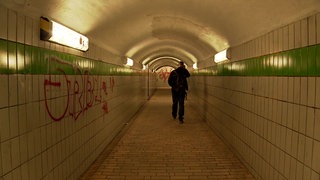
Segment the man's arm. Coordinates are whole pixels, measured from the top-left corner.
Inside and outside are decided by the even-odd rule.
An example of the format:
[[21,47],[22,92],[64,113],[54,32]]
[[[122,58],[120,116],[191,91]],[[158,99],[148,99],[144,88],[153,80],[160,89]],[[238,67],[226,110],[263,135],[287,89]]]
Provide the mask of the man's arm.
[[186,77],[190,77],[190,74],[188,70],[186,69],[185,68],[185,73]]

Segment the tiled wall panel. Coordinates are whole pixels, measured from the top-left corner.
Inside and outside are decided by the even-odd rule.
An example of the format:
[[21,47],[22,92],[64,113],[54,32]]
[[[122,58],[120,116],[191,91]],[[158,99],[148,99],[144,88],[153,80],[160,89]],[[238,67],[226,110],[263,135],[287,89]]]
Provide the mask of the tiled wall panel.
[[[28,17],[0,6],[0,113],[0,179],[47,179],[77,179],[81,175],[131,118],[147,99],[146,77],[148,73],[143,73],[115,64],[120,64],[121,58],[113,55],[94,45],[90,47],[89,52],[82,52],[51,43],[39,41],[39,20]],[[90,74],[83,73],[89,68]],[[155,86],[155,80],[150,85]],[[152,73],[149,77],[156,77]],[[155,91],[153,86],[150,92]]]
[[190,81],[191,90],[190,100],[194,106],[204,117],[208,123],[235,152],[258,179],[320,179],[320,158],[319,153],[320,145],[320,96],[318,92],[320,88],[319,68],[320,56],[320,46],[319,41],[320,33],[320,15],[317,14],[282,27],[237,47],[231,47],[231,62],[214,66],[199,70]]

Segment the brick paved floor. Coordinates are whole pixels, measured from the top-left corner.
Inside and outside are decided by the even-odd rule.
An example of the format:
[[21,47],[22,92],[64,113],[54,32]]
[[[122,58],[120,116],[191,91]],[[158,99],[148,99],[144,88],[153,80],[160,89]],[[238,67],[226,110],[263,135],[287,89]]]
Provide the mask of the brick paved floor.
[[188,100],[186,103],[185,123],[181,125],[178,121],[171,118],[171,101],[170,90],[158,90],[151,99],[138,114],[122,136],[115,143],[105,150],[95,162],[81,177],[81,179],[126,179],[130,180],[139,179],[157,179],[161,180],[170,179],[193,179],[197,180],[206,179],[254,179],[253,177],[239,160],[230,151],[212,131],[193,109],[188,106]]

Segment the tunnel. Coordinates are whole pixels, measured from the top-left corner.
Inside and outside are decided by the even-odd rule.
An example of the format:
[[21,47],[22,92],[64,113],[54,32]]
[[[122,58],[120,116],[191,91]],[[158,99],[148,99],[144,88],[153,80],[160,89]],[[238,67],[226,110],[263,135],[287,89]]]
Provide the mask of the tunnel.
[[[138,157],[146,150],[144,145],[152,145],[150,157],[161,155],[161,159],[183,157],[176,150],[169,154],[160,154],[161,147],[167,147],[170,152],[176,144],[184,143],[198,153],[204,152],[210,154],[201,159],[204,163],[198,166],[187,160],[195,156],[186,156],[184,161],[175,162],[181,169],[155,163],[149,165],[162,169],[155,172],[148,166],[141,172],[113,178],[124,179],[256,179],[320,180],[320,174],[320,45],[320,0],[232,0],[228,1],[216,0],[92,0],[88,1],[70,0],[0,0],[0,180],[27,179],[95,179],[86,174],[99,163],[99,159],[118,145],[128,149],[130,142],[137,142]],[[181,125],[171,119],[171,93],[168,81],[170,73],[179,66],[182,61],[191,75],[188,79],[189,88],[186,103],[186,114],[185,123]],[[234,158],[228,171],[217,168],[228,163],[218,158],[210,158],[213,153],[222,149]],[[153,132],[155,140],[163,144],[154,145],[152,141],[137,138],[149,138]],[[183,137],[175,141],[167,135],[173,133]],[[107,175],[95,174],[96,179],[108,179]],[[217,141],[217,146],[209,145]],[[200,134],[199,140],[193,139]],[[205,163],[204,169],[198,170]],[[166,136],[168,141],[162,141]]]

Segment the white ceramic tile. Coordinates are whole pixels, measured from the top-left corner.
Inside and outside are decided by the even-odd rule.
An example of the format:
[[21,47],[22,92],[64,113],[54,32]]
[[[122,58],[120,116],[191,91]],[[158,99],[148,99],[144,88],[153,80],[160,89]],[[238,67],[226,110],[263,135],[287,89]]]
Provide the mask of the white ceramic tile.
[[282,106],[282,102],[278,101],[276,101],[277,110],[276,111],[277,114],[276,119],[277,121],[276,122],[277,124],[281,124],[282,122],[282,109],[283,111]]
[[295,28],[294,24],[290,24],[289,27],[288,38],[288,42],[289,44],[288,49],[292,49],[295,48]]
[[3,174],[2,169],[2,151],[1,144],[2,144],[0,141],[0,176],[1,178]]
[[320,178],[320,174],[319,173],[312,170],[311,175],[311,180],[319,180]]
[[303,134],[306,134],[306,125],[307,121],[306,123],[307,119],[306,121],[307,117],[307,107],[305,106],[300,106],[299,119],[299,132]]
[[47,151],[45,151],[41,153],[41,161],[43,174],[48,174],[49,171],[48,166],[48,155]]
[[0,126],[1,138],[1,142],[10,138],[10,128],[9,113],[9,109],[7,108],[2,108],[4,109],[0,109]]
[[34,136],[34,143],[35,141],[34,145],[35,144],[34,148],[35,150],[35,154],[37,155],[41,153],[41,133],[40,128],[36,128],[38,129],[33,130]]
[[276,78],[271,78],[272,84],[270,85],[274,88],[272,88],[272,92],[271,97],[275,99],[278,99],[279,91],[278,82],[278,78],[274,77]]
[[[25,81],[26,97],[26,102],[31,102],[32,100],[32,79],[33,75],[25,75]],[[25,56],[25,60],[26,64],[31,63],[31,56],[29,57],[30,56]]]
[[281,112],[281,124],[286,127],[288,122],[288,103],[284,102],[281,102],[281,107],[282,105]]
[[21,162],[20,159],[20,146],[19,137],[17,137],[11,140],[11,153],[12,167],[13,169],[18,167],[18,165],[19,167]]
[[9,103],[12,107],[12,105],[17,105],[18,103],[18,88],[17,90],[18,84],[18,76],[14,75],[9,75],[9,90],[10,88],[9,93]]
[[28,155],[29,159],[35,156],[35,143],[34,138],[35,140],[34,135],[35,134],[31,131],[32,132],[28,132],[27,137],[27,142],[28,140],[27,146],[28,144]]
[[12,172],[9,173],[3,176],[3,180],[12,180],[13,179],[13,175]]
[[315,118],[315,109],[313,108],[308,107],[307,110],[306,126],[306,135],[309,137],[313,137],[314,132]]
[[36,166],[35,162],[36,164],[35,158],[31,159],[31,160],[27,162],[28,166],[28,169],[29,179],[37,179],[36,176],[37,172],[36,174],[37,168],[36,170]]
[[320,150],[320,142],[318,141],[314,141],[313,149],[313,153],[312,168],[318,173],[320,173],[320,152],[319,154]]
[[286,149],[286,128],[282,126],[279,126],[280,130],[279,132],[280,134],[278,138],[281,140],[279,140],[280,142],[279,148],[283,151],[287,150]]
[[289,154],[285,154],[285,161],[284,174],[287,179],[289,179],[290,173],[290,168],[291,156]]
[[18,136],[19,132],[19,127],[18,110],[18,106],[12,106],[14,107],[10,107],[9,109],[10,129],[10,136],[11,138],[14,137]]
[[47,161],[49,171],[51,171],[53,168],[53,157],[54,159],[53,149],[51,148],[49,148],[47,152],[47,158],[48,156]]
[[300,113],[300,106],[295,104],[293,106],[293,117],[292,126],[293,130],[298,131],[299,131],[299,127]]
[[310,166],[305,166],[304,164],[303,175],[303,179],[307,179],[310,180],[311,178],[312,168],[311,170]]
[[309,167],[313,166],[312,165],[313,149],[313,139],[308,137],[306,137],[305,152],[304,160],[303,162]]
[[275,83],[276,83],[275,85],[277,90],[277,94],[276,98],[280,100],[283,100],[283,83],[284,85],[283,78],[281,77],[279,77]]
[[40,139],[42,140],[38,141],[42,143],[40,143],[41,145],[41,151],[42,151],[46,150],[47,146],[46,139],[47,141],[47,137],[46,126],[42,126],[40,129]]
[[279,36],[281,36],[278,34],[283,33],[279,31],[282,29],[278,29],[274,31],[274,52],[279,52],[280,50],[280,42],[282,43],[282,41],[280,41],[280,38]]
[[36,103],[32,103],[32,111],[31,111],[34,115],[32,121],[32,125],[34,128],[38,128],[40,126],[39,115],[40,114],[39,109],[40,103],[38,102],[34,102]]
[[40,39],[39,36],[40,32],[39,23],[39,19],[32,19],[32,45],[34,46],[38,46],[39,44]]
[[303,179],[303,172],[304,174],[303,167],[304,167],[302,163],[298,161],[297,162],[296,171],[296,175],[295,179]]
[[315,106],[316,92],[316,78],[314,77],[308,77],[308,91],[307,95],[308,97],[308,101],[307,105],[313,107]]
[[295,158],[297,158],[298,146],[298,141],[299,143],[298,138],[298,133],[294,131],[292,133],[292,142],[291,151],[291,155]]
[[274,32],[273,31],[269,33],[268,34],[269,48],[269,53],[274,53],[275,52],[274,45],[275,44],[274,41]]
[[33,103],[27,103],[25,109],[26,107],[26,125],[27,131],[31,131],[34,127],[34,122],[33,124],[34,119],[33,121],[34,116],[33,111],[34,113],[33,108]]
[[22,105],[18,106],[19,122],[19,133],[22,134],[26,132],[27,130],[27,117],[26,119],[27,114],[26,109],[26,105]]
[[315,107],[320,108],[320,92],[319,94],[320,90],[320,77],[316,77],[316,91],[315,98],[316,96],[315,101]]
[[289,77],[288,80],[288,100],[289,102],[293,102],[294,100],[294,77]]
[[319,34],[320,30],[320,14],[319,12],[316,16],[316,26],[317,24],[316,29],[317,43],[318,45],[320,42],[320,32]]
[[320,130],[320,109],[315,109],[315,115],[314,130],[314,137],[313,135],[314,139],[315,139],[319,141],[320,141],[320,132],[319,134]]
[[25,32],[25,16],[20,13],[18,13],[17,16],[17,42],[24,43],[24,42],[25,36],[24,38]]
[[294,103],[298,104],[300,103],[301,91],[301,78],[299,77],[294,77]]
[[297,160],[293,158],[291,158],[290,163],[290,172],[289,179],[296,179],[297,167]]
[[276,145],[279,149],[281,145],[281,132],[280,131],[282,130],[280,126],[277,124],[275,126],[276,137],[275,138]]
[[1,97],[0,100],[0,108],[7,107],[9,102],[8,95],[9,97],[8,92],[8,76],[6,75],[0,75],[0,85],[1,83],[0,90]]
[[284,51],[289,49],[289,26],[285,26],[283,27],[282,38],[283,41],[282,46],[282,50]]
[[291,129],[287,129],[286,136],[286,151],[285,149],[286,153],[291,154],[292,142],[292,135],[293,131]]
[[301,46],[303,47],[308,46],[309,42],[309,38],[308,34],[309,36],[308,27],[308,19],[306,18],[304,19],[302,19],[301,22]]
[[301,47],[301,43],[302,45],[301,40],[301,21],[298,21],[294,23],[294,47],[297,48]]
[[30,17],[26,17],[25,24],[26,28],[25,26],[25,43],[29,45],[32,45],[33,33],[32,34],[33,30],[33,21]]
[[304,135],[300,134],[298,136],[298,152],[297,156],[298,154],[297,158],[300,162],[304,162],[305,151],[306,141],[306,137]]
[[317,39],[316,38],[316,15],[315,15],[308,17],[308,32],[309,38],[308,42],[309,40],[309,45],[313,45],[316,44]]
[[2,6],[0,6],[0,27],[1,25],[0,32],[0,38],[5,39],[7,39],[7,10],[8,12],[7,8],[6,8]]
[[21,168],[19,167],[15,169],[12,171],[12,179],[14,180],[18,180],[22,179],[21,170]]
[[3,174],[7,174],[8,172],[12,170],[12,166],[11,153],[12,152],[11,147],[11,141],[8,141],[1,143],[1,151],[2,155],[1,153],[2,159],[2,170]]
[[20,159],[21,163],[23,163],[27,162],[28,158],[28,138],[27,134],[24,134],[19,137],[20,139]]
[[8,40],[15,41],[16,41],[17,37],[16,34],[17,36],[17,16],[16,12],[15,12],[11,10],[9,10],[8,13]]
[[31,78],[33,78],[32,83],[32,100],[35,101],[39,101],[40,96],[39,95],[39,87],[40,89],[39,84],[39,79],[38,75],[35,75]]
[[285,160],[285,153],[283,151],[279,150],[279,163],[278,167],[279,165],[278,171],[283,173],[284,172]]
[[25,104],[26,102],[26,87],[25,89],[26,84],[25,84],[26,82],[25,75],[18,75],[18,104]]
[[47,141],[46,144],[47,142],[47,147],[51,147],[53,145],[52,140],[52,124],[48,124],[46,127],[46,131],[47,135],[46,138],[47,136]]
[[306,77],[301,77],[300,84],[301,82],[300,86],[301,84],[300,93],[301,91],[300,99],[300,103],[303,105],[307,105],[308,103],[308,78]]
[[[35,157],[35,173],[36,179],[41,179],[42,177],[42,167],[41,158],[41,154],[39,154],[39,155]],[[60,179],[62,179],[61,177]]]

